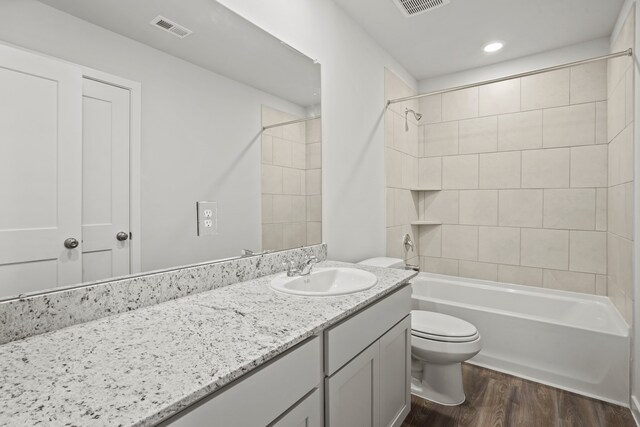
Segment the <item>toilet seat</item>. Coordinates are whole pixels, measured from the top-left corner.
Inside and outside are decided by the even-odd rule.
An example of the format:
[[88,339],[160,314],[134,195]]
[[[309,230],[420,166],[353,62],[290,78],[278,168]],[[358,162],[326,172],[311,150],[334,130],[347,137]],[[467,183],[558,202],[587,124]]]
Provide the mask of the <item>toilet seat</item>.
[[470,342],[478,339],[479,334],[474,325],[461,319],[451,316],[439,313],[420,310],[411,310],[412,324],[412,335],[421,338],[436,341],[455,343],[457,342],[461,343]]
[[430,334],[412,330],[411,335],[416,337],[425,339],[429,340],[445,342],[454,343],[463,343],[470,342],[475,340],[480,336],[476,331],[476,334],[466,337],[453,337],[445,336]]

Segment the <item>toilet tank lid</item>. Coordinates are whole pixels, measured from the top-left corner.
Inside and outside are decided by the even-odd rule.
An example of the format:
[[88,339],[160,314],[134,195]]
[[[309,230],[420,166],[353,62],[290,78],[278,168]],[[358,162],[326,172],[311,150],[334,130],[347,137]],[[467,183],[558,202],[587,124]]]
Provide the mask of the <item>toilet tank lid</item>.
[[420,310],[411,310],[412,330],[415,331],[445,337],[467,337],[477,335],[477,330],[474,325],[461,319],[440,313]]
[[404,263],[402,259],[387,257],[377,257],[373,258],[367,259],[357,263],[363,265],[379,267],[390,268],[404,268]]

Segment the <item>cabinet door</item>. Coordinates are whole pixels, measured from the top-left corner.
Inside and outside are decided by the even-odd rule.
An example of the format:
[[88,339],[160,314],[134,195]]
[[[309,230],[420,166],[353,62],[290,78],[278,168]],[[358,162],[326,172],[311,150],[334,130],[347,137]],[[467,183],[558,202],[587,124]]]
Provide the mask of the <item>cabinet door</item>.
[[379,403],[379,342],[377,341],[370,346],[330,377],[325,379],[325,419],[329,427],[379,427],[378,407]]
[[321,407],[320,392],[316,389],[282,417],[271,425],[270,427],[321,427],[321,420],[320,413]]
[[411,399],[410,395],[411,367],[411,319],[410,314],[379,339],[380,402],[380,425],[384,427],[394,426],[400,426],[410,410]]

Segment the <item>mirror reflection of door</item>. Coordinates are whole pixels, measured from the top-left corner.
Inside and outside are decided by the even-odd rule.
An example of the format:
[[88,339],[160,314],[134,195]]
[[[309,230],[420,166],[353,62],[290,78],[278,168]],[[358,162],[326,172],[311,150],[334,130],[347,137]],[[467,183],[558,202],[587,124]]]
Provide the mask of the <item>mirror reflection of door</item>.
[[117,232],[129,233],[129,92],[124,89],[84,79],[79,69],[44,57],[0,45],[0,222],[0,288],[2,295],[14,295],[111,277],[129,273],[129,240],[117,240]]
[[81,260],[78,251],[64,249],[63,242],[69,238],[80,239],[81,191],[81,112],[82,78],[79,71],[54,61],[0,45],[0,281],[3,295],[14,294],[79,282],[81,278]]
[[83,91],[82,212],[82,282],[92,281],[130,274],[129,228],[130,148],[130,95],[129,90],[84,78]]

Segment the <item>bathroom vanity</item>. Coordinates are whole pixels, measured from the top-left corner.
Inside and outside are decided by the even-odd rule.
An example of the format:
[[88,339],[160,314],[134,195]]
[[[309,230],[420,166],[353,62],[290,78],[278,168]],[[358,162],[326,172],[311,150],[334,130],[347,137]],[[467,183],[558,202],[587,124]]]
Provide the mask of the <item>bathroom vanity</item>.
[[[410,286],[404,286],[396,291],[337,324],[327,328],[320,334],[309,339],[217,393],[204,399],[163,424],[174,426],[199,426],[217,420],[213,425],[233,425],[322,426],[322,409],[324,405],[325,426],[350,426],[354,425],[399,426],[410,410]],[[246,410],[248,403],[252,410]]]
[[0,424],[23,425],[36,423],[90,425],[253,426],[267,425],[288,426],[346,426],[357,425],[388,426],[399,425],[410,409],[410,289],[408,282],[416,273],[332,262],[321,262],[318,267],[360,268],[374,274],[378,280],[372,288],[354,294],[317,298],[288,295],[273,291],[269,284],[275,276],[270,275],[17,341],[0,346],[0,376],[5,397],[0,404]]

